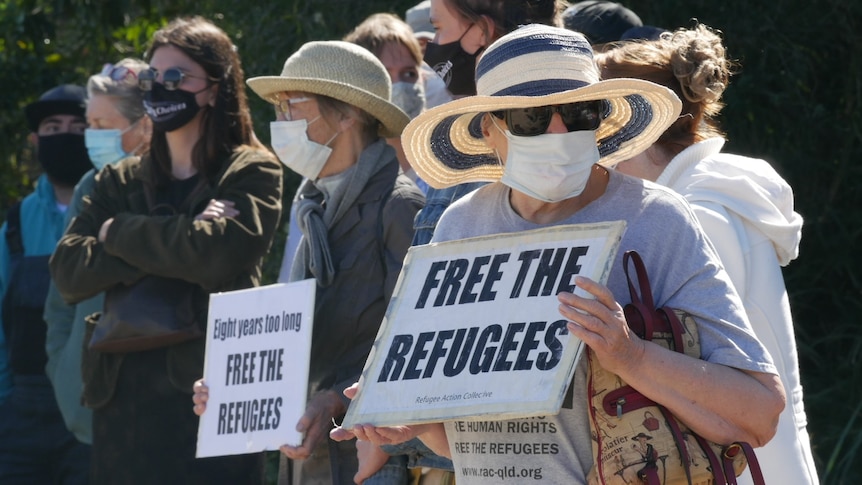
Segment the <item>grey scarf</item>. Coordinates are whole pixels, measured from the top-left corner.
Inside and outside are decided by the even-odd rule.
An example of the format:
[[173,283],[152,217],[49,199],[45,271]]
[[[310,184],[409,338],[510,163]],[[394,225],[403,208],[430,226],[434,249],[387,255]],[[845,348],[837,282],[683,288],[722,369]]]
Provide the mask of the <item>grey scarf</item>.
[[325,195],[311,180],[305,180],[298,190],[293,202],[296,206],[296,214],[297,222],[302,234],[291,269],[289,281],[298,281],[308,278],[309,273],[316,279],[319,287],[329,287],[336,273],[329,246],[328,232],[353,205],[372,177],[385,166],[395,159],[395,152],[383,139],[379,139],[365,148],[345,180],[331,188],[331,192]]

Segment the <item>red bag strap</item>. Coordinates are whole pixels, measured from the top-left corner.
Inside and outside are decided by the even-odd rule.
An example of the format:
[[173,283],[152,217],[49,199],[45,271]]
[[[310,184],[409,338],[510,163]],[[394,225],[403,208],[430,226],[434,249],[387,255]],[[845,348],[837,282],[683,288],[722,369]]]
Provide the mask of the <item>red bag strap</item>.
[[[685,443],[684,436],[678,422],[671,412],[665,407],[663,405],[657,404],[658,408],[664,417],[674,437],[674,441],[677,447],[679,453],[682,458],[684,469],[688,483],[692,483],[691,474],[691,458]],[[714,477],[716,468],[712,468]]]
[[[656,309],[647,272],[642,259],[637,251],[629,250],[623,254],[623,267],[626,277],[632,303],[623,308],[630,328],[643,339],[652,341],[655,331],[670,332],[673,337],[674,350],[678,352],[684,352],[682,336],[684,332],[683,325],[672,310],[661,308]],[[634,275],[637,280],[637,287],[634,283],[630,269],[630,261],[634,267]]]
[[730,480],[730,485],[737,485],[733,464],[734,458],[741,452],[745,455],[747,462],[747,466],[748,470],[751,475],[754,485],[765,485],[765,481],[753,448],[747,442],[735,442],[725,447],[722,456],[725,473]]
[[666,308],[660,308],[656,310],[656,312],[659,318],[663,319],[667,325],[667,329],[671,332],[673,340],[674,351],[684,353],[685,351],[683,340],[684,327],[674,311]]
[[[625,306],[624,313],[631,329],[642,339],[651,340],[656,329],[654,301],[645,267],[641,258],[636,251],[631,250],[625,252],[623,256],[623,267],[630,293],[631,303]],[[629,263],[630,259],[634,265],[634,275],[637,280],[637,287],[633,282]]]
[[733,484],[735,485],[735,472],[731,471],[730,478],[725,474],[726,470],[723,469],[721,459],[716,454],[713,449],[704,438],[697,434],[693,434],[697,442],[709,461],[710,467],[713,472],[714,479],[716,484],[724,484],[729,483],[728,480],[733,480]]
[[[623,268],[625,272],[632,301],[635,302],[641,302],[650,309],[654,311],[654,301],[652,296],[651,289],[645,266],[639,254],[633,250],[629,250],[624,253],[623,258]],[[639,295],[632,281],[631,275],[629,273],[629,264],[630,260],[634,264],[635,272],[638,282]]]

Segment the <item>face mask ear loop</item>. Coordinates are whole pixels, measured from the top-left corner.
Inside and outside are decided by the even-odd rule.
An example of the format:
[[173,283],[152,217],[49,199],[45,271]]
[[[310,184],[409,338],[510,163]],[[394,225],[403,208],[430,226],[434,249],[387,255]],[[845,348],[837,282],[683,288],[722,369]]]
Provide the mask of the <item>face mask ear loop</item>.
[[143,116],[133,122],[126,128],[120,131],[120,135],[122,136],[123,135],[134,128],[141,120]]
[[336,131],[336,132],[324,145],[329,148],[331,148],[330,145],[331,142],[341,133],[340,131]]
[[505,130],[501,128],[496,120],[496,116],[492,114],[489,113],[492,123],[498,130],[502,135],[508,139],[511,139],[511,135],[506,132],[509,130]]
[[[464,36],[471,30],[474,25],[475,27],[476,23],[474,22],[472,22],[468,27],[461,35],[458,40],[459,45],[460,44]],[[463,45],[462,48],[463,50]]]
[[[495,118],[497,117],[490,113],[488,115],[490,118],[492,123],[497,130],[504,136],[509,140],[509,136],[498,124]],[[497,151],[496,146],[493,150],[496,157],[500,166],[504,168],[504,164],[498,150]]]
[[[120,136],[121,134],[121,151],[122,149],[122,136],[127,132],[133,129],[143,118],[143,116],[132,123],[125,129],[121,131]],[[132,155],[132,156],[137,154],[139,149],[145,144],[146,141],[143,136],[141,140],[134,148],[128,152],[128,155]]]
[[[331,148],[330,143],[340,134],[340,130],[339,132],[337,132],[323,145],[327,147],[327,148]],[[306,121],[306,129],[314,122],[321,118],[321,115],[319,115],[310,121]],[[308,138],[308,135],[306,131],[306,138]]]

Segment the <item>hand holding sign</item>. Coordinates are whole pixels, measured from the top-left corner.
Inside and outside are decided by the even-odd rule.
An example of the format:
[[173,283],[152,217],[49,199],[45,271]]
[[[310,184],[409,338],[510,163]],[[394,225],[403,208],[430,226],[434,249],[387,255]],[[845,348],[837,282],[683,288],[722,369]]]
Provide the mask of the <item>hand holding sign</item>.
[[206,405],[209,395],[209,389],[206,385],[204,379],[200,379],[193,384],[193,401],[194,405],[193,410],[197,416],[202,416],[206,409]]
[[568,324],[568,330],[588,345],[604,368],[622,377],[629,377],[628,369],[640,368],[639,360],[644,356],[644,341],[632,332],[626,322],[622,308],[608,288],[585,277],[577,277],[577,285],[595,297],[593,300],[568,293],[559,294],[561,314],[572,322]]
[[[423,441],[437,455],[447,457],[451,456],[446,438],[445,432],[442,425],[438,423],[427,423],[405,426],[376,426],[368,424],[358,424],[351,428],[336,426],[330,433],[330,438],[336,441],[346,441],[354,438],[362,442],[368,442],[377,447],[386,444],[397,444],[405,442],[417,437]],[[355,383],[344,391],[345,396],[351,399],[355,397],[359,389],[359,383]]]

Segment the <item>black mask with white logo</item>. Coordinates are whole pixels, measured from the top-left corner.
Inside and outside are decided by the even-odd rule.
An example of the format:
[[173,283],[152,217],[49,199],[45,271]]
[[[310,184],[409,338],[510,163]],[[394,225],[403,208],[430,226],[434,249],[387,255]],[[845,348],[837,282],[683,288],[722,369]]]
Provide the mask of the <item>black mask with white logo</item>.
[[186,125],[193,119],[200,109],[197,102],[195,93],[177,89],[172,91],[165,89],[161,83],[153,83],[152,90],[145,92],[143,104],[146,111],[153,123],[153,129],[158,131],[169,132],[176,130]]
[[88,154],[83,134],[64,133],[38,137],[37,157],[43,169],[53,183],[68,187],[74,187],[83,175],[93,167]]
[[426,46],[424,60],[445,82],[448,90],[451,94],[457,96],[476,95],[475,74],[476,60],[482,49],[473,54],[469,54],[462,48],[460,39],[443,45],[429,42]]

